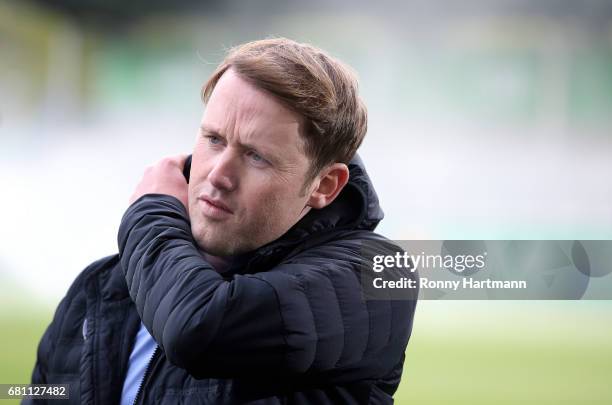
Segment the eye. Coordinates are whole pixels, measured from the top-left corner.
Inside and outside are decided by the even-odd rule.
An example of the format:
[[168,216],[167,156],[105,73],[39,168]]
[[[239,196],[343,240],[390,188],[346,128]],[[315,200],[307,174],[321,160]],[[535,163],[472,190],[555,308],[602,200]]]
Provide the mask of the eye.
[[247,152],[247,156],[250,158],[253,163],[260,166],[267,165],[268,161],[256,152],[252,150]]
[[216,145],[221,143],[221,139],[219,137],[212,135],[207,136],[208,139],[210,144]]

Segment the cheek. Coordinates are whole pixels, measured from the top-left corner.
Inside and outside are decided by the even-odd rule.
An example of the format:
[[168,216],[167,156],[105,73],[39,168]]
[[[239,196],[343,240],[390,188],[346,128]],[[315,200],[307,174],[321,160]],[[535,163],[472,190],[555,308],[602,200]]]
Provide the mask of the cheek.
[[206,146],[198,142],[195,147],[192,154],[192,162],[191,166],[189,184],[188,188],[190,197],[200,192],[206,179],[207,179],[208,174],[212,168],[210,163],[211,161],[210,152]]
[[265,188],[260,188],[255,190],[249,190],[243,194],[242,202],[245,212],[246,217],[250,218],[250,221],[256,221],[260,218],[266,218],[268,213],[274,212],[275,202],[274,194]]
[[190,181],[188,185],[188,208],[190,216],[191,216],[192,212],[192,207],[193,209],[197,200],[197,195],[194,184]]
[[295,190],[291,187],[282,186],[272,187],[262,187],[250,194],[250,198],[246,199],[249,215],[255,222],[266,222],[270,226],[283,226],[290,222],[290,227],[296,221],[305,204],[304,199],[298,197],[299,190]]

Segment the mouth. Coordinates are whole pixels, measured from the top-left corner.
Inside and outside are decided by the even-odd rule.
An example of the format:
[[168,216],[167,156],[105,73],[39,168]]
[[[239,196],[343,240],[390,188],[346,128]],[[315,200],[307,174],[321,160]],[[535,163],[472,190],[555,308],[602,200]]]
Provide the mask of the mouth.
[[202,196],[197,199],[203,203],[203,211],[205,215],[217,219],[221,219],[233,215],[233,211],[223,202],[217,199],[213,199],[206,196]]

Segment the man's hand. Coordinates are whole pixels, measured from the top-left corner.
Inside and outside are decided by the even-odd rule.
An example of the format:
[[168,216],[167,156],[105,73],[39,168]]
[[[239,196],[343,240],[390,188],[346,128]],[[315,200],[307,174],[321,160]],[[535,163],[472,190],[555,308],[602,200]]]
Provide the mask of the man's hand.
[[131,204],[145,194],[164,194],[172,196],[180,200],[187,209],[188,207],[188,185],[183,173],[183,169],[188,155],[179,155],[165,158],[146,169],[144,175],[130,199]]

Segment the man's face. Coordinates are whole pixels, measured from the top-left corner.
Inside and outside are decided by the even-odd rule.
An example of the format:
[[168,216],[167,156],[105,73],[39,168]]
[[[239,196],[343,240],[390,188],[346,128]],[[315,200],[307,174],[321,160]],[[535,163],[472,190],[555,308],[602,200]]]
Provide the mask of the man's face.
[[227,256],[250,251],[278,238],[297,222],[307,210],[309,192],[303,192],[304,181],[310,164],[309,158],[305,155],[302,136],[304,121],[300,115],[286,108],[271,95],[253,86],[230,69],[223,74],[213,91],[202,119],[200,131],[193,153],[189,190],[189,212],[193,236],[201,249],[216,256]]

